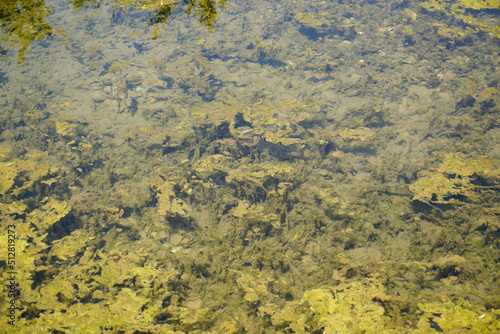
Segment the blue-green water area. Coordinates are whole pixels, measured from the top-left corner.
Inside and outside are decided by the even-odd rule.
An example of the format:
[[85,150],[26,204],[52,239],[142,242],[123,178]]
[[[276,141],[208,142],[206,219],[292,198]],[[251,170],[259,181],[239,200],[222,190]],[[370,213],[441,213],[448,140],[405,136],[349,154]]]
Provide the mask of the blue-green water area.
[[500,17],[499,0],[267,0],[261,1],[233,0],[5,0],[0,3],[0,281],[0,327],[2,333],[331,333],[500,333]]

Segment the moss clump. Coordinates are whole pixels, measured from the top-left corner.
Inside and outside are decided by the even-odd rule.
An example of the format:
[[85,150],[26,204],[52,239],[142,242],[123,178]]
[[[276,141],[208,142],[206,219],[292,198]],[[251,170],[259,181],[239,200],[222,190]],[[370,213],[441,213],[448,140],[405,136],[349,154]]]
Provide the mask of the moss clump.
[[155,188],[157,193],[158,205],[158,214],[162,216],[181,217],[185,218],[189,217],[189,213],[190,209],[184,201],[176,196],[174,189],[175,183],[167,181]]
[[384,315],[385,311],[380,302],[388,299],[381,283],[373,279],[368,279],[361,282],[355,282],[328,289],[324,288],[311,290],[304,293],[303,298],[297,302],[291,302],[272,316],[272,323],[277,326],[285,326],[297,333],[307,333],[319,330],[323,333],[388,333],[393,332],[391,328],[390,319]]
[[443,332],[456,333],[462,332],[473,333],[496,333],[500,332],[500,310],[496,309],[492,309],[488,310],[481,306],[476,305],[464,300],[453,301],[445,299],[439,302],[418,303],[418,307],[423,313],[417,325],[417,329],[412,333],[435,333],[438,328]]
[[410,186],[410,191],[414,194],[413,199],[426,203],[451,204],[459,202],[459,199],[467,199],[471,201],[477,201],[480,197],[480,188],[476,185],[478,180],[483,177],[495,177],[498,172],[494,171],[491,160],[485,157],[469,158],[460,153],[451,153],[446,155],[443,162],[435,172],[423,171],[419,173],[419,179]]
[[66,121],[62,121],[54,120],[56,124],[56,130],[57,134],[62,135],[60,136],[66,137],[72,135],[76,126],[75,124],[72,124]]
[[48,175],[56,173],[58,169],[47,164],[33,161],[34,160],[28,160],[16,159],[14,160],[0,163],[0,195],[4,195],[11,190],[11,195],[18,196],[26,190],[31,188],[37,181],[42,180]]
[[469,26],[463,32],[460,28],[441,27],[439,33],[446,37],[452,37],[458,35],[463,36],[472,33],[476,33],[480,31],[484,31],[488,33],[493,37],[500,38],[500,26],[488,22],[485,15],[480,18],[476,17],[471,14],[471,11],[486,11],[484,10],[497,11],[500,9],[500,0],[460,0],[456,1],[446,0],[431,0],[420,4],[429,11],[439,11],[444,12],[449,15],[452,15],[462,21]]
[[243,273],[239,273],[242,275],[237,280],[238,285],[245,291],[244,300],[250,303],[263,303],[268,302],[272,298],[272,294],[268,290],[267,286],[269,281],[257,273],[253,276]]

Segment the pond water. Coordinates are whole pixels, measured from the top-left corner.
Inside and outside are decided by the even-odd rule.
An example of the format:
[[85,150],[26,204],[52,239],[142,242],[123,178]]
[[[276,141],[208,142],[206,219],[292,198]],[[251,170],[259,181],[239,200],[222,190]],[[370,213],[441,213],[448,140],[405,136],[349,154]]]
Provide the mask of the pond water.
[[11,0],[0,3],[1,34],[0,53],[0,178],[2,298],[0,316],[6,333],[415,333],[454,332],[493,333],[500,332],[500,127],[500,33],[498,0],[263,1],[227,0],[142,0],[58,1]]

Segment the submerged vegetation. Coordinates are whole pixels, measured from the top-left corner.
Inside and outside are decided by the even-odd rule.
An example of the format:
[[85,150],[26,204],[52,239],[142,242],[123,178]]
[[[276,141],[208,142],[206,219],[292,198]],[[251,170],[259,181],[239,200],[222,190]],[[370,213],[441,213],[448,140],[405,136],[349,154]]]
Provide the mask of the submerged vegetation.
[[[409,188],[414,194],[413,199],[428,203],[455,204],[460,203],[459,198],[467,199],[473,202],[478,202],[483,192],[490,190],[498,190],[500,172],[497,170],[492,170],[492,161],[486,157],[470,158],[466,158],[464,154],[451,153],[444,156],[444,161],[434,173],[426,171],[421,171],[419,179]],[[488,182],[488,178],[492,181]]]
[[[441,24],[439,27],[438,33],[444,36],[464,36],[470,33],[475,33],[482,31],[489,33],[493,37],[500,39],[500,27],[496,21],[500,12],[500,0],[459,0],[455,1],[447,0],[443,1],[431,0],[422,3],[422,7],[430,11],[440,11],[453,16],[464,23],[467,27],[455,27],[451,28]],[[482,12],[487,15],[477,16],[472,13]]]
[[[430,12],[439,6],[457,11],[470,2],[438,2],[433,6],[410,2],[269,2],[259,5],[249,2],[233,3],[220,26],[238,30],[233,34],[191,30],[188,17],[167,34],[157,33],[158,44],[141,34],[118,9],[106,35],[93,35],[91,28],[78,44],[70,37],[83,29],[72,20],[67,34],[56,28],[53,49],[27,51],[23,68],[5,61],[0,69],[4,75],[0,119],[0,218],[4,231],[15,230],[15,268],[6,261],[5,246],[0,261],[2,284],[7,287],[12,270],[16,269],[15,299],[0,295],[0,318],[8,319],[8,305],[14,300],[17,307],[14,324],[4,327],[8,333],[425,333],[463,331],[492,334],[500,331],[499,239],[500,227],[499,84],[498,39],[485,33],[445,37],[428,19],[451,28],[453,24]],[[180,1],[132,2],[167,15]],[[108,22],[109,13],[96,4],[84,24]],[[195,11],[225,2],[187,2]],[[12,244],[7,233],[0,234],[1,245]],[[44,74],[56,64],[62,73]]]

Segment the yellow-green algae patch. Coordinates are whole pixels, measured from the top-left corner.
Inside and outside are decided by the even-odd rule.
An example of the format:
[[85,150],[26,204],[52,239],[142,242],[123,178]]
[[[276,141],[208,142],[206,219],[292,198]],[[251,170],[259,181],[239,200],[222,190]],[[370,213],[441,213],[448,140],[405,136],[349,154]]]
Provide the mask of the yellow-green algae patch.
[[446,37],[462,36],[480,31],[484,31],[488,33],[493,37],[500,38],[500,26],[498,22],[487,20],[487,17],[474,16],[470,12],[470,10],[478,11],[485,10],[492,10],[497,12],[500,11],[500,0],[494,0],[432,0],[421,3],[421,6],[430,11],[441,11],[449,15],[452,15],[463,22],[467,25],[465,30],[459,27],[455,28],[450,28],[442,24],[441,24],[438,32],[442,35]]
[[482,190],[492,189],[489,187],[485,187],[481,185],[476,185],[479,178],[490,178],[494,181],[500,175],[498,170],[494,170],[491,159],[484,157],[471,158],[459,153],[451,153],[445,155],[443,163],[437,168],[435,172],[422,171],[418,180],[410,186],[410,190],[414,193],[413,199],[428,203],[438,203],[442,204],[449,203],[457,203],[459,197],[465,198],[472,201],[477,201],[480,197]]

